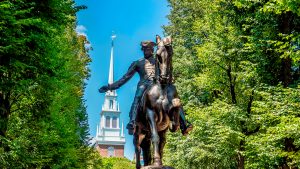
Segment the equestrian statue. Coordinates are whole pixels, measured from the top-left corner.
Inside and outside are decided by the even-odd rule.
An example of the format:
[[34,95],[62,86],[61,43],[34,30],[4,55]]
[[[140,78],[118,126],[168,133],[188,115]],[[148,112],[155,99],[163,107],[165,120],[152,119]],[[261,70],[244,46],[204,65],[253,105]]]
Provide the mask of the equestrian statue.
[[[144,58],[138,60],[132,63],[127,72],[122,78],[115,82],[101,87],[98,92],[102,93],[111,90],[117,89],[127,82],[137,72],[140,76],[134,100],[129,113],[130,120],[126,127],[129,134],[134,136],[134,141],[136,157],[136,167],[137,169],[141,168],[140,159],[141,149],[143,153],[144,166],[153,165],[151,166],[162,167],[162,160],[163,150],[166,140],[166,132],[168,129],[172,132],[178,131],[179,126],[183,135],[187,135],[189,131],[191,131],[193,127],[185,118],[185,116],[176,88],[173,84],[172,69],[172,61],[173,49],[171,43],[171,38],[167,37],[163,39],[157,35],[156,38],[156,43],[149,41],[145,41],[141,42],[141,48],[144,54]],[[157,49],[154,57],[154,48],[157,44]],[[151,152],[151,142],[153,147],[153,155]]]

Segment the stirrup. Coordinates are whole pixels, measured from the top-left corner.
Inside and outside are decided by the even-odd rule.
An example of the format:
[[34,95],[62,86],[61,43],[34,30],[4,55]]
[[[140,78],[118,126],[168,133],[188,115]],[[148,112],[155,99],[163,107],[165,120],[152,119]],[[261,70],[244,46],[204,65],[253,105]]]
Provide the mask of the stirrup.
[[133,123],[132,121],[128,123],[126,127],[127,130],[128,128],[128,133],[129,135],[133,135],[135,130],[135,126],[134,121]]

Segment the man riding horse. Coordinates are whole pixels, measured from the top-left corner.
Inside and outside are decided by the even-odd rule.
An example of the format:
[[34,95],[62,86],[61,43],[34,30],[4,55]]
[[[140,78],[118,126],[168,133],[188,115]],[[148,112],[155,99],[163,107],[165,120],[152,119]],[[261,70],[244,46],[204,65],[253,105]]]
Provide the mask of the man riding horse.
[[[112,84],[110,84],[103,86],[99,89],[100,94],[109,90],[113,90],[117,89],[123,85],[129,80],[131,79],[136,72],[138,73],[140,77],[140,81],[138,83],[136,92],[134,100],[132,104],[131,109],[129,113],[130,120],[126,127],[127,128],[130,135],[134,134],[135,126],[135,122],[139,107],[140,104],[139,104],[142,99],[144,92],[153,84],[156,77],[155,76],[155,57],[153,56],[155,43],[151,41],[145,41],[141,42],[141,50],[142,50],[144,54],[144,58],[138,60],[133,62],[130,66],[126,74],[120,79]],[[185,119],[185,116],[182,107],[180,107],[180,128],[183,135],[189,134],[187,133],[192,130],[193,126]]]

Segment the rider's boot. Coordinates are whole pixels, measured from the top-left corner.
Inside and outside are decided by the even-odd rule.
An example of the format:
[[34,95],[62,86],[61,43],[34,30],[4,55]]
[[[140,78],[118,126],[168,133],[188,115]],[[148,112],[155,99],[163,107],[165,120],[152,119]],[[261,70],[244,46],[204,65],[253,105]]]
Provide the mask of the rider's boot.
[[130,118],[129,122],[126,127],[128,129],[128,133],[129,135],[133,135],[135,131],[135,121],[137,112],[138,104],[135,102],[134,102],[131,107],[130,113],[129,114]]
[[193,125],[189,122],[186,120],[183,110],[182,106],[180,109],[180,121],[179,119],[180,123],[180,127],[182,134],[182,135],[186,136],[193,128]]

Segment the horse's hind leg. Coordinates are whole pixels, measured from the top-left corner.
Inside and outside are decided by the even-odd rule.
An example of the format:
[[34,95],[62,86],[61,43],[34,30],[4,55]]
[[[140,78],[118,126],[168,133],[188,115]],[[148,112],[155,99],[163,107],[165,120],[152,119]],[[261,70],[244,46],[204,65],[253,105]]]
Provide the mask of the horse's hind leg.
[[154,165],[159,166],[163,165],[162,164],[159,151],[159,136],[157,130],[156,121],[155,123],[155,118],[154,114],[155,115],[153,111],[149,109],[147,109],[147,115],[150,121],[151,135],[152,136],[151,139],[153,144],[154,154]]

